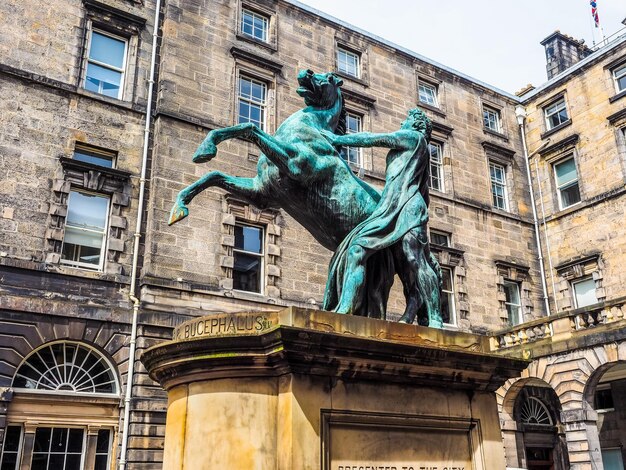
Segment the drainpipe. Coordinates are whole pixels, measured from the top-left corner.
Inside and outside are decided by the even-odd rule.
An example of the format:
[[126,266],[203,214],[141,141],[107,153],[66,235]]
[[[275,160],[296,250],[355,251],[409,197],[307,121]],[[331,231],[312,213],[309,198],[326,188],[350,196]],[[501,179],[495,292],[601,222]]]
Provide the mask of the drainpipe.
[[[536,207],[532,182],[530,164],[529,159],[548,144],[549,140],[545,142],[529,156],[527,146],[525,135],[525,124],[526,112],[524,106],[518,105],[515,110],[515,114],[517,119],[521,136],[524,154],[524,159],[526,167],[533,218],[534,231],[538,250],[538,258],[540,270],[544,303],[547,315],[551,315],[546,282],[546,275],[544,265]],[[554,281],[553,288],[554,290]]]
[[154,18],[151,58],[148,85],[147,105],[143,141],[141,174],[140,175],[139,197],[134,238],[130,288],[128,296],[132,304],[132,320],[126,389],[124,400],[124,414],[119,469],[124,470],[126,466],[130,424],[130,409],[132,394],[136,348],[138,313],[140,305],[140,300],[136,295],[136,289],[138,266],[139,247],[140,243],[144,204],[148,152],[152,110],[155,73],[156,55],[160,15],[161,0],[156,0],[156,6]]

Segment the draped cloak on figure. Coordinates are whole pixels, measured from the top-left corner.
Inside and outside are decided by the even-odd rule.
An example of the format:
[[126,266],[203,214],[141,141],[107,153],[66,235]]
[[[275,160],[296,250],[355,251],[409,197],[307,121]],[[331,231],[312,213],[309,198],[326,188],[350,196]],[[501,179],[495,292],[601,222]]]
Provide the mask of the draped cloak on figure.
[[428,221],[428,206],[429,202],[428,187],[430,156],[429,148],[424,136],[420,135],[414,152],[406,149],[392,149],[388,154],[386,164],[386,183],[379,202],[373,213],[350,232],[340,245],[331,259],[324,301],[324,310],[332,311],[338,306],[345,278],[351,274],[346,270],[350,248],[358,245],[365,250],[368,261],[366,265],[365,281],[352,314],[364,316],[368,316],[368,303],[377,298],[378,289],[384,288],[382,280],[386,275],[394,276],[393,259],[390,247],[399,242],[410,230],[420,227],[425,227]]

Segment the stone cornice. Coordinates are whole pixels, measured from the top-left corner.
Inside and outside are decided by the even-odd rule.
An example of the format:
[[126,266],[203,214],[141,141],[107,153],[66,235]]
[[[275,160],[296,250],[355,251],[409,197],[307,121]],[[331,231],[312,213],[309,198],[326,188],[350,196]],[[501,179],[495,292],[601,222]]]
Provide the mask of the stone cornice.
[[251,313],[210,315],[185,322],[174,331],[176,339],[148,349],[142,355],[141,359],[152,377],[167,389],[194,381],[224,378],[263,377],[276,377],[292,373],[343,379],[431,386],[454,385],[455,389],[494,391],[508,379],[517,376],[529,363],[521,359],[506,359],[489,353],[489,341],[487,337],[364,318],[291,307],[276,313],[265,314],[257,312]]
[[499,145],[489,141],[484,141],[480,143],[486,151],[488,151],[498,154],[496,155],[504,156],[512,158],[515,154],[515,150],[510,148]]
[[579,138],[579,134],[573,134],[552,144],[539,151],[539,156],[545,157],[554,153],[557,153],[574,146],[578,143]]
[[234,46],[230,50],[231,55],[236,59],[239,59],[256,65],[262,68],[264,68],[276,73],[281,73],[283,66],[283,64],[275,61],[267,57],[262,56],[257,53]]

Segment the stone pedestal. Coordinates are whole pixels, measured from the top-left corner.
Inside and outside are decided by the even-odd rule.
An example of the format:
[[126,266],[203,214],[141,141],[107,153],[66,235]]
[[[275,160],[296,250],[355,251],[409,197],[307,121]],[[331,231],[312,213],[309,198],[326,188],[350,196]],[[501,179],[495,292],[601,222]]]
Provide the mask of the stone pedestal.
[[249,313],[214,315],[188,321],[176,329],[173,340],[147,350],[141,357],[151,376],[167,390],[169,399],[165,441],[164,469],[360,470],[503,469],[505,465],[494,390],[526,367],[528,362],[488,354],[488,341],[486,337],[303,309],[291,308],[273,314]]

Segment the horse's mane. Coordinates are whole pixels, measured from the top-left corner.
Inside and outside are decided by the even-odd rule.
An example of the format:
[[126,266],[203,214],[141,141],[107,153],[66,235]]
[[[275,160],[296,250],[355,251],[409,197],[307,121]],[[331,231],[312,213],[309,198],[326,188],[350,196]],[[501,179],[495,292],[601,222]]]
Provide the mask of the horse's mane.
[[335,135],[345,135],[347,127],[346,120],[346,115],[347,113],[345,105],[345,101],[342,95],[340,93],[340,98],[342,102],[341,109],[337,125],[334,131]]

